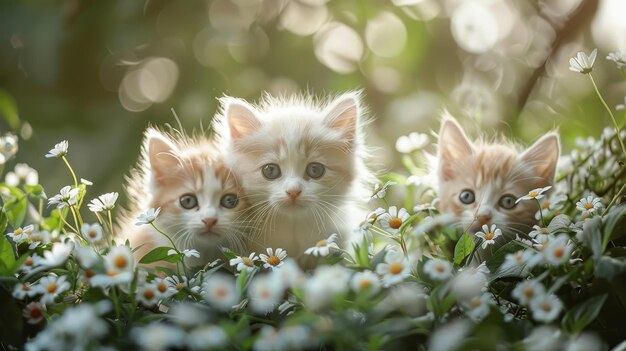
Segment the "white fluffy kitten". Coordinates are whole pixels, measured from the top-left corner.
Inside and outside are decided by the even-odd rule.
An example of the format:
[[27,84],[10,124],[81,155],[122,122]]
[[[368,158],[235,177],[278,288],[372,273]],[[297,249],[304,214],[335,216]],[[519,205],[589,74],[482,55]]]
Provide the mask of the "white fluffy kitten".
[[238,253],[243,248],[241,227],[236,225],[235,220],[246,206],[246,201],[240,199],[242,194],[235,176],[223,163],[221,155],[210,141],[203,137],[189,137],[179,133],[175,136],[150,128],[146,132],[141,156],[137,168],[132,171],[126,190],[131,200],[131,207],[123,216],[117,231],[119,237],[123,240],[129,239],[132,248],[143,245],[135,254],[137,260],[156,247],[164,246],[171,247],[170,242],[148,224],[138,227],[134,225],[136,216],[150,208],[160,208],[161,211],[155,223],[158,228],[169,234],[180,250],[195,249],[200,252],[200,259],[186,259],[192,265],[203,264],[218,258],[224,258],[219,246],[226,246]]
[[347,93],[330,102],[319,102],[308,96],[294,96],[287,98],[264,97],[260,104],[254,105],[240,99],[227,97],[222,99],[222,115],[216,116],[216,129],[221,136],[229,164],[240,176],[242,187],[251,206],[243,220],[254,232],[247,242],[250,251],[263,252],[269,247],[286,249],[290,256],[298,258],[303,266],[311,266],[311,261],[302,257],[305,250],[335,232],[347,240],[360,216],[355,202],[362,199],[365,192],[362,180],[366,179],[369,175],[363,161],[364,155],[362,130],[363,118],[358,93]]

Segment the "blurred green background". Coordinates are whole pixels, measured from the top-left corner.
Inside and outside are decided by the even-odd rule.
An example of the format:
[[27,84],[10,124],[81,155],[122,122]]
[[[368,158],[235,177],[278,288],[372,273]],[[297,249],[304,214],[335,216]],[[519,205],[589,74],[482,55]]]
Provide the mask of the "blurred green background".
[[208,125],[216,108],[216,98],[225,94],[256,100],[264,90],[276,94],[307,90],[318,93],[363,89],[374,121],[368,128],[368,142],[377,147],[374,164],[383,171],[399,167],[400,156],[394,149],[396,138],[413,131],[427,133],[438,128],[438,117],[444,108],[450,110],[475,137],[481,131],[489,135],[497,131],[526,145],[547,131],[559,125],[566,151],[574,146],[576,137],[598,136],[610,120],[593,91],[588,78],[568,70],[568,60],[579,51],[599,50],[593,73],[611,109],[624,100],[626,83],[614,63],[604,59],[609,52],[626,51],[626,0],[589,1],[571,0],[520,1],[492,0],[369,0],[291,0],[89,1],[85,0],[41,1],[3,1],[0,5],[0,85],[4,117],[14,105],[22,124],[12,126],[3,119],[0,123],[2,133],[13,130],[21,136],[17,157],[6,164],[5,172],[17,162],[25,162],[40,171],[40,181],[51,194],[72,181],[62,162],[44,158],[44,154],[58,142],[66,138],[70,144],[69,159],[80,176],[95,182],[92,194],[122,190],[123,177],[137,158],[143,130],[149,125],[176,124],[172,111],[176,112],[186,130]]

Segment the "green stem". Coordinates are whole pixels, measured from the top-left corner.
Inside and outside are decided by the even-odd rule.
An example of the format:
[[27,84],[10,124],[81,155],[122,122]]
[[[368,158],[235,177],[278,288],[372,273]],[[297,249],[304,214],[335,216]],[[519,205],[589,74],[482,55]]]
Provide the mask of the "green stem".
[[609,114],[611,118],[615,128],[617,132],[617,138],[620,144],[624,156],[626,159],[626,148],[621,138],[621,131],[611,110],[603,98],[590,72],[588,75],[591,81],[596,93],[601,101],[603,105]]
[[73,178],[75,187],[78,187],[78,183],[77,178],[73,169],[65,156],[63,156],[61,157],[67,166],[69,170],[70,171]]
[[113,236],[113,226],[111,210],[108,210],[108,219],[109,223],[110,233],[111,239]]
[[120,314],[119,299],[118,297],[117,290],[114,286],[111,290],[113,299],[114,301],[114,307],[116,319],[115,326],[116,324],[116,329],[118,336],[122,336],[122,331],[120,323],[121,323]]
[[154,223],[155,222],[151,222],[150,224],[154,229],[165,237],[169,241],[176,253],[182,255],[182,257],[181,264],[182,264],[185,275],[188,278],[190,278],[188,272],[185,262],[185,258],[183,254],[177,248],[174,242],[170,237],[170,236],[158,228]]

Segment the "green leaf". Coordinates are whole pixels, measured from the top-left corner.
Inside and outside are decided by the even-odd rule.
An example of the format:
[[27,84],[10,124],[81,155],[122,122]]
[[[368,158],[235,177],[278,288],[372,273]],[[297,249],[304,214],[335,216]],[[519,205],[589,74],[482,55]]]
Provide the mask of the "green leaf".
[[147,264],[159,261],[176,262],[183,256],[179,254],[169,255],[168,256],[168,252],[174,248],[168,247],[157,247],[149,252],[140,259],[139,263],[143,264]]
[[604,218],[604,230],[602,244],[603,252],[607,246],[610,241],[616,239],[617,237],[625,234],[626,230],[616,230],[616,226],[620,223],[623,228],[626,214],[626,206],[622,206],[611,209],[609,212]]
[[39,198],[46,198],[46,197],[43,186],[37,184],[35,185],[24,185],[24,188],[28,194],[34,197]]
[[468,256],[470,255],[475,247],[474,239],[468,233],[464,233],[456,244],[454,252],[454,263],[458,265]]
[[25,196],[18,198],[14,198],[6,202],[4,207],[8,218],[8,221],[13,228],[21,227],[24,222],[26,216],[27,208],[27,200]]
[[602,237],[601,228],[602,222],[601,217],[597,216],[587,220],[583,224],[582,241],[583,245],[584,245],[591,249],[593,256],[594,260],[598,259],[602,256],[604,249],[602,245]]
[[2,209],[4,208],[0,209],[0,233],[5,233],[5,231],[7,227],[8,221],[8,217],[4,209]]
[[565,316],[562,321],[563,327],[571,333],[575,334],[579,333],[598,316],[609,294],[604,294],[599,296],[595,296],[573,307]]
[[159,272],[163,272],[164,273],[168,276],[173,276],[177,275],[177,273],[170,269],[165,267],[160,266],[156,266],[158,267],[155,267],[155,271]]
[[15,263],[15,255],[11,244],[8,238],[4,235],[0,235],[0,275],[8,275],[12,273],[11,270]]
[[21,123],[19,117],[16,103],[14,98],[3,89],[0,89],[0,113],[13,130],[16,131],[19,129]]
[[506,276],[520,276],[525,269],[526,269],[526,265],[519,265],[503,271],[499,269],[506,259],[506,255],[514,253],[524,248],[519,242],[514,240],[507,243],[501,247],[486,261],[486,265],[490,272],[495,272],[491,279],[494,280]]
[[250,274],[247,270],[243,269],[239,274],[236,281],[236,287],[240,294],[243,294],[243,292],[247,285],[248,278]]

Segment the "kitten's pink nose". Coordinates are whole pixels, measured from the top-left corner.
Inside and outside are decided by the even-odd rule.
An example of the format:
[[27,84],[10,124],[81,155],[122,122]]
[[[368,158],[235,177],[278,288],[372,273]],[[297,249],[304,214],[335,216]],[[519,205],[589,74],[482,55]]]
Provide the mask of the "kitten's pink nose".
[[299,189],[291,189],[287,191],[286,192],[290,198],[291,198],[292,202],[296,200],[298,198],[302,191]]
[[202,221],[205,225],[205,226],[208,230],[212,229],[212,227],[216,225],[218,221],[217,218],[213,217],[209,217],[202,219]]
[[478,220],[480,224],[487,224],[492,218],[491,214],[487,213],[488,214],[481,214],[477,216],[477,220]]

